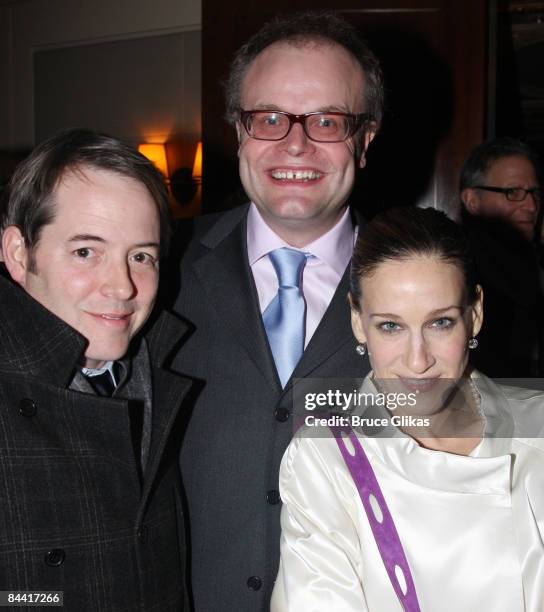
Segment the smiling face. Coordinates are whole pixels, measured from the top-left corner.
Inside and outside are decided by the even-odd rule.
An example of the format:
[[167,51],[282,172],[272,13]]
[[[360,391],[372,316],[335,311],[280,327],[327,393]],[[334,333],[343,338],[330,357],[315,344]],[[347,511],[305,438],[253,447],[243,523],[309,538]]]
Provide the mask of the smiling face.
[[67,171],[53,192],[54,220],[45,226],[31,257],[18,228],[11,226],[3,232],[3,249],[10,274],[33,298],[88,339],[84,367],[100,368],[105,362],[119,359],[126,353],[130,340],[145,322],[153,306],[157,290],[160,230],[157,206],[145,186],[136,180],[110,171],[86,167],[80,172]]
[[473,305],[466,305],[465,285],[462,271],[456,266],[432,256],[421,255],[404,260],[386,261],[379,264],[372,274],[360,279],[362,296],[360,312],[352,308],[352,325],[354,333],[358,340],[366,343],[374,376],[379,379],[399,379],[405,387],[415,390],[431,386],[439,379],[458,381],[462,375],[468,360],[468,339],[479,332],[482,320],[482,293]]
[[[489,218],[501,219],[516,229],[522,237],[528,240],[532,238],[536,222],[539,203],[530,193],[521,202],[509,201],[504,194],[471,188],[467,188],[463,192],[462,197],[466,207],[471,214]],[[497,159],[489,167],[482,182],[486,186],[506,188],[521,187],[525,189],[538,188],[538,183],[532,162],[526,157],[519,155],[513,155]]]
[[[318,143],[307,138],[300,124],[295,124],[287,136],[279,141],[266,141],[250,138],[238,122],[240,177],[246,192],[259,209],[267,224],[288,243],[301,247],[327,232],[340,219],[354,182],[356,162],[353,137],[341,143]],[[242,83],[241,102],[243,110],[278,110],[299,114],[317,111],[363,112],[363,98],[364,76],[358,63],[346,50],[335,44],[309,42],[302,45],[275,43],[268,47],[252,62]],[[370,132],[354,136],[364,139],[360,164],[364,166],[364,150],[374,135]]]

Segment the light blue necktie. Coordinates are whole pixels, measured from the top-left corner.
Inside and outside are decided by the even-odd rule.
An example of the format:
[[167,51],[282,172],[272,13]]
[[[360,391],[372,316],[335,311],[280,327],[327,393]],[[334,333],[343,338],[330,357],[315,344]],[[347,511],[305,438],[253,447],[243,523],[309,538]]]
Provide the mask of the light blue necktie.
[[302,252],[287,248],[279,248],[268,254],[276,272],[279,285],[277,294],[263,313],[263,320],[282,387],[285,386],[302,355],[304,349],[306,304],[300,288],[303,270],[308,256]]

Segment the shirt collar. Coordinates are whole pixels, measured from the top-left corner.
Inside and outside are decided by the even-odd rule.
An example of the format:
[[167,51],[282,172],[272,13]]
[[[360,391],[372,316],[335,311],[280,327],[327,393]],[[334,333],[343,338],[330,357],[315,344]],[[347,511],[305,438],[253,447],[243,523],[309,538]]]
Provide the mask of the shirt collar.
[[[342,276],[351,258],[356,235],[356,231],[352,224],[350,212],[348,207],[336,225],[323,235],[302,249],[298,249],[310,254],[330,266],[338,275]],[[261,258],[277,248],[287,247],[294,248],[277,235],[266,223],[255,204],[251,203],[247,219],[247,236],[249,265],[252,265]]]
[[91,377],[98,376],[102,374],[107,371],[109,372],[116,386],[120,383],[117,379],[113,365],[114,365],[114,361],[110,361],[106,363],[102,368],[90,368],[82,367],[81,372],[86,376]]
[[99,368],[94,368],[82,367],[81,369],[83,374],[87,376],[97,376],[102,374],[107,371],[112,372],[113,361],[110,361],[105,363],[103,367]]

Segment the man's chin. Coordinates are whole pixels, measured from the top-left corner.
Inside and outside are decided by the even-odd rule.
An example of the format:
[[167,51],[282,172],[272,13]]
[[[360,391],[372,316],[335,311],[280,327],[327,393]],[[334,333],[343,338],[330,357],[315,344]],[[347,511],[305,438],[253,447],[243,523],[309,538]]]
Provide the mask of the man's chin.
[[304,224],[308,223],[319,224],[334,224],[341,216],[345,210],[346,205],[333,207],[329,205],[324,205],[318,201],[298,198],[279,201],[271,205],[264,210],[260,209],[262,215],[282,223],[289,224]]
[[[125,346],[121,346],[114,348],[109,348],[106,350],[86,352],[84,358],[84,367],[98,369],[104,365],[105,363],[117,361],[123,358],[127,352],[128,348],[128,344]],[[92,365],[94,364],[100,364],[98,365]]]
[[518,232],[521,237],[527,240],[532,240],[535,228],[534,224],[531,222],[526,223],[518,223],[514,225],[515,230]]

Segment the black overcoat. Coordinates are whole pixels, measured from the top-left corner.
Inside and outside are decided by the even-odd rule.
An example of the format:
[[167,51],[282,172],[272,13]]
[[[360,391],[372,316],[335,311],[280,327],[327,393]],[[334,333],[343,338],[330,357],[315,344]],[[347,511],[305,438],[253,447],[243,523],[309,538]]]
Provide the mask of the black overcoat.
[[67,389],[85,345],[85,339],[6,279],[0,278],[0,511],[0,590],[64,591],[64,611],[161,612],[185,610],[183,531],[180,518],[180,485],[175,443],[169,435],[182,399],[191,383],[186,379],[160,367],[180,334],[180,322],[171,315],[162,314],[146,335],[152,364],[153,392],[152,432],[147,465],[142,478],[131,441],[128,401],[89,395]]

